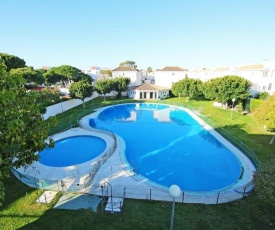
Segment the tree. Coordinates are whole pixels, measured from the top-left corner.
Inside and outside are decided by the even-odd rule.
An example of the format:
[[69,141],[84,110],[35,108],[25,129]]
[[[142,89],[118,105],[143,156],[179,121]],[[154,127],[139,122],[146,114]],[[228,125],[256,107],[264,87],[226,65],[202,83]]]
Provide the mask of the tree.
[[256,99],[265,100],[269,98],[270,96],[268,92],[262,92],[258,93],[255,97]]
[[203,93],[206,98],[212,100],[216,100],[216,101],[230,104],[232,103],[232,99],[235,98],[236,100],[235,105],[239,101],[244,102],[250,95],[250,91],[251,83],[247,80],[238,76],[224,76],[224,77],[212,79],[208,81],[203,84]]
[[[45,73],[45,77],[49,79],[46,79],[53,82],[63,81],[70,81],[77,82],[85,79],[91,82],[92,80],[90,76],[82,72],[78,68],[68,65],[60,65],[62,66],[54,67],[52,68]],[[57,79],[58,81],[56,81]]]
[[84,102],[85,98],[90,97],[92,96],[93,92],[93,87],[88,81],[84,80],[76,82],[75,82],[70,85],[69,92],[70,96],[73,98],[81,99],[83,103],[83,108],[85,108],[85,104]]
[[172,89],[171,90],[174,95],[177,96],[194,97],[196,97],[202,95],[202,81],[198,79],[186,78],[185,78],[172,85]]
[[273,204],[275,207],[275,176],[274,178],[275,172],[275,158],[273,158],[265,164],[263,164],[259,170],[258,170],[254,176],[255,190],[256,193],[262,201],[269,204]]
[[43,75],[45,79],[45,83],[48,85],[49,85],[53,84],[54,86],[57,82],[61,82],[69,80],[64,76],[57,73],[53,71],[48,71],[43,74]]
[[[40,112],[41,107],[37,102],[37,94],[27,93],[25,87],[26,80],[21,76],[15,76],[10,77],[6,70],[3,60],[0,59],[0,139],[0,200],[4,199],[3,186],[2,180],[9,176],[9,171],[10,167],[17,167],[30,165],[33,161],[37,161],[39,156],[35,153],[42,150],[47,146],[45,141],[47,138],[49,129],[52,124],[51,122],[47,123],[43,120],[42,114]],[[51,147],[53,143],[51,139],[50,143]]]
[[95,90],[99,93],[104,95],[104,100],[105,102],[105,97],[106,93],[108,93],[112,91],[113,87],[113,80],[109,80],[107,79],[105,80],[98,80],[95,85]]
[[19,58],[19,57],[12,55],[4,53],[0,53],[0,56],[4,62],[4,63],[7,68],[7,72],[8,72],[12,69],[21,68],[25,67],[26,62],[22,59]]
[[40,85],[44,83],[45,81],[45,79],[43,75],[40,70],[35,70],[31,67],[22,67],[24,68],[11,69],[10,71],[10,75],[11,77],[16,76],[20,76],[27,80],[25,81],[28,83],[34,83]]
[[271,131],[275,131],[275,94],[274,94],[264,101],[263,102],[255,111],[253,114],[253,116],[256,121],[264,126],[266,126],[267,129]]
[[137,68],[137,66],[135,62],[130,60],[127,60],[127,61],[120,63],[119,66],[122,66],[131,67],[135,69]]
[[107,77],[112,77],[112,71],[111,70],[107,70],[101,69],[100,72],[100,74],[105,75],[109,76]]
[[120,78],[115,78],[113,81],[113,89],[118,92],[117,98],[121,98],[122,94],[123,91],[124,93],[127,89],[127,88],[131,81],[130,82],[130,78],[118,77]]
[[151,73],[153,71],[151,67],[148,67],[147,70],[148,73]]

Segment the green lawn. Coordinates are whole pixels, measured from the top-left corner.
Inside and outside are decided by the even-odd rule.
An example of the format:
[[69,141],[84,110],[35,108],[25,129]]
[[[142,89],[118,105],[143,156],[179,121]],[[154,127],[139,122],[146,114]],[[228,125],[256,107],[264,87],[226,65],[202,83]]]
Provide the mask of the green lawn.
[[[123,208],[123,212],[119,214],[101,213],[101,204],[97,213],[90,210],[80,210],[76,211],[64,210],[56,210],[52,208],[58,197],[49,205],[33,203],[42,192],[30,188],[24,185],[12,176],[5,181],[6,195],[5,201],[0,209],[0,229],[108,229],[169,229],[171,213],[171,202],[152,202],[126,199]],[[263,204],[254,192],[244,199],[226,204],[214,205],[190,204],[176,204],[175,210],[174,229],[259,229],[263,230],[270,229],[275,229],[275,208],[273,204]],[[250,115],[245,116],[235,112],[233,114],[233,120],[230,120],[230,110],[226,110],[219,108],[214,108],[211,101],[191,101],[187,103],[194,108],[203,109],[203,114],[207,115],[221,127],[226,130],[239,139],[254,151],[263,164],[275,156],[275,146],[269,144],[272,134],[266,131],[252,120]],[[91,102],[86,103],[87,109],[83,109],[82,105],[63,113],[63,115],[58,115],[57,118],[62,128],[57,129],[53,127],[50,134],[69,127],[71,127],[70,116],[72,116],[72,124],[75,125],[77,120],[83,115],[88,113],[96,107],[125,102],[132,102],[128,100],[117,101],[113,99],[104,102],[100,97]],[[163,103],[180,103],[187,105],[185,99],[180,99],[174,98],[158,102]],[[65,125],[61,125],[64,121]]]

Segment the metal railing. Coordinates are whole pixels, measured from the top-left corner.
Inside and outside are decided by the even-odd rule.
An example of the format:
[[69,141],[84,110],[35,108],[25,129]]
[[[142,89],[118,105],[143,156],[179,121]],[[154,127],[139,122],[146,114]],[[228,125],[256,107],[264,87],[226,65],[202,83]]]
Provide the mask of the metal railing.
[[[20,171],[12,167],[13,174],[22,182],[26,184],[31,187],[38,189],[56,191],[68,192],[68,191],[72,192],[77,191],[84,189],[85,190],[91,183],[95,175],[99,169],[107,160],[114,152],[117,146],[116,138],[112,146],[102,154],[100,158],[93,162],[90,166],[82,167],[80,168],[76,164],[74,170],[75,174],[67,177],[61,180],[49,180],[45,178],[41,178],[40,173],[36,168],[31,166],[27,167],[25,172]],[[82,172],[82,168],[88,168],[88,170]]]

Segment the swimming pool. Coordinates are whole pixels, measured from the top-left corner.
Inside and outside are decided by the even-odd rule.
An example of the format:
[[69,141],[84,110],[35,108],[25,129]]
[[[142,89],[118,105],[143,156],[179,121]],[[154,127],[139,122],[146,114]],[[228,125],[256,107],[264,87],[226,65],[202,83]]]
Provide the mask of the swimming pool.
[[126,143],[126,148],[125,157],[134,170],[139,174],[160,185],[168,187],[173,184],[177,184],[182,190],[197,191],[209,191],[223,189],[235,183],[241,175],[241,165],[236,155],[218,141],[207,131],[191,116],[185,111],[176,107],[158,104],[139,104],[128,104],[113,106],[104,110],[95,118],[90,120],[90,125],[95,128],[106,130],[116,133],[124,139]]
[[55,148],[47,148],[39,153],[40,157],[38,161],[42,164],[47,166],[58,167],[64,167],[68,166],[77,165],[89,161],[103,153],[106,147],[106,142],[100,138],[92,136],[81,136],[77,136],[64,138],[59,140],[55,141]]

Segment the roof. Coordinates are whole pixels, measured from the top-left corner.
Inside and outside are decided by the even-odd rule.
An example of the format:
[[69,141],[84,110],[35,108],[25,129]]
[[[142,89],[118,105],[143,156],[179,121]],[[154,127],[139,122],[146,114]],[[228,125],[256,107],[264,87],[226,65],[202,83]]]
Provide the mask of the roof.
[[139,86],[138,86],[133,89],[134,90],[168,90],[168,88],[152,84],[144,84]]
[[188,71],[185,69],[183,69],[179,67],[175,66],[166,66],[166,67],[162,69],[158,69],[158,71]]
[[131,67],[125,66],[120,66],[116,68],[111,71],[138,71],[138,70]]
[[214,71],[225,71],[229,70],[229,67],[222,67],[214,69]]
[[247,70],[260,69],[264,68],[264,65],[260,64],[256,64],[254,65],[241,66],[236,69],[238,70]]

